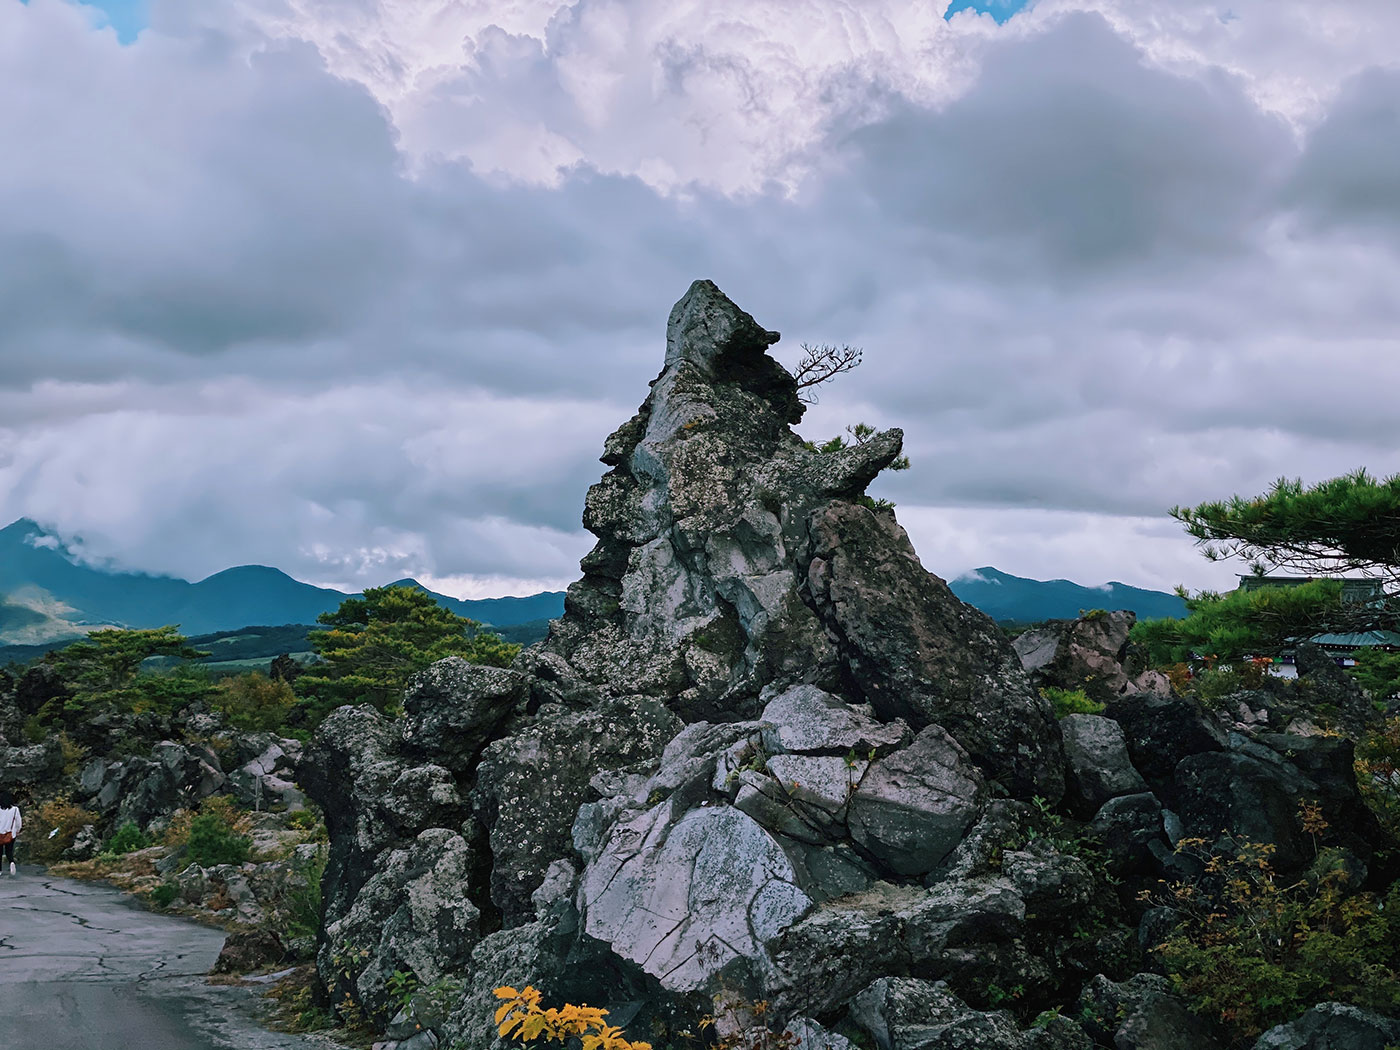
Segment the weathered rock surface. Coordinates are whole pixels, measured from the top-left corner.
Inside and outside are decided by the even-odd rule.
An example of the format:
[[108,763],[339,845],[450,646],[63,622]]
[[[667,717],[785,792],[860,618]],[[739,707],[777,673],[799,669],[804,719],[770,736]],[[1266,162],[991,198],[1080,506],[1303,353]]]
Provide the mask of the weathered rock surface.
[[13,790],[50,779],[62,769],[63,757],[57,741],[51,740],[42,744],[10,747],[0,747],[0,788]]
[[1224,1050],[1224,1046],[1204,1022],[1189,1012],[1181,1001],[1171,993],[1167,979],[1159,975],[1139,973],[1124,981],[1114,982],[1101,975],[1089,982],[1080,1000],[1080,1015],[1087,1030],[1100,1044],[1113,1046],[1119,1050]]
[[406,848],[392,850],[382,857],[378,868],[358,893],[349,911],[328,923],[318,957],[319,971],[333,975],[327,985],[337,998],[348,992],[370,1012],[382,1016],[388,1008],[388,980],[395,971],[412,972],[425,986],[465,967],[480,936],[480,912],[472,902],[472,858],[466,841],[446,829],[436,828],[424,831]]
[[962,839],[983,802],[983,780],[954,739],[940,727],[933,724],[920,732],[911,745],[871,764],[858,781],[850,797],[848,822],[853,840],[880,863],[899,876],[922,876],[938,865]]
[[1400,1041],[1400,1018],[1386,1017],[1374,1012],[1335,1002],[1327,1002],[1313,1007],[1294,1020],[1275,1027],[1262,1035],[1254,1045],[1254,1050],[1384,1050]]
[[1147,785],[1130,760],[1123,732],[1118,723],[1109,718],[1085,714],[1072,714],[1061,720],[1066,758],[1069,766],[1069,798],[1084,813],[1092,813],[1111,798],[1147,791]]
[[1143,678],[1142,662],[1129,642],[1129,633],[1136,621],[1135,613],[1123,610],[1108,611],[1098,610],[1073,620],[1054,620],[1021,633],[1013,643],[1018,657],[1037,684],[1067,689],[1083,689],[1090,698],[1102,702],[1144,691],[1157,691],[1156,678]]
[[1132,765],[1159,796],[1169,798],[1177,765],[1185,758],[1205,752],[1225,750],[1227,733],[1193,698],[1172,696],[1164,697],[1149,695],[1120,699],[1109,704],[1104,714],[1118,723],[1122,729]]

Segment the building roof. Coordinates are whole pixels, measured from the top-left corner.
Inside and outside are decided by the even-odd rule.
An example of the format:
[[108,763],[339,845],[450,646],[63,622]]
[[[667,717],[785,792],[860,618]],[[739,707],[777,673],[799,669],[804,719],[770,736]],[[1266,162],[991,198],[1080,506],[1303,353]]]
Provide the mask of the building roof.
[[1400,648],[1400,632],[1384,630],[1373,630],[1362,632],[1319,634],[1310,640],[1320,646],[1352,649],[1376,647],[1389,647]]

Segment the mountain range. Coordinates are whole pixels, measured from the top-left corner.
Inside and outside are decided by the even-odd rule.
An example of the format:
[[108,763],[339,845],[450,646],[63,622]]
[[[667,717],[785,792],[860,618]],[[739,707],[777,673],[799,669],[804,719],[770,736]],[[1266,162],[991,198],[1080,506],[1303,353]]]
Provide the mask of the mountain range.
[[949,580],[950,589],[961,599],[1000,621],[1030,623],[1050,619],[1068,619],[1090,609],[1133,610],[1140,619],[1171,617],[1180,619],[1188,614],[1184,602],[1177,594],[1139,588],[1117,582],[1096,586],[1085,586],[1062,579],[1043,581],[1015,576],[990,567],[983,567]]
[[[35,645],[75,637],[100,626],[147,627],[176,624],[189,636],[229,631],[250,625],[313,624],[319,614],[336,609],[351,594],[298,581],[274,567],[251,565],[233,567],[194,583],[174,577],[115,571],[83,564],[59,538],[29,519],[21,519],[0,530],[0,645]],[[1090,608],[1134,609],[1141,618],[1186,615],[1183,601],[1176,595],[1114,583],[1092,588],[1064,580],[1038,581],[983,567],[949,581],[956,596],[1001,621],[1033,622],[1053,618],[1071,618]],[[544,592],[522,597],[463,600],[428,590],[444,607],[476,621],[502,628],[538,622],[561,616],[564,592]],[[415,580],[393,582],[422,588]]]
[[[81,563],[59,539],[29,519],[21,519],[0,530],[0,644],[40,644],[60,638],[73,637],[100,626],[143,628],[177,623],[186,635],[202,635],[250,625],[313,624],[320,613],[335,610],[351,594],[298,581],[276,568],[254,565],[233,567],[194,583],[174,577],[105,570]],[[557,617],[562,614],[563,592],[545,592],[523,597],[461,600],[426,589],[412,579],[393,582],[428,590],[447,609],[476,621],[501,627]]]

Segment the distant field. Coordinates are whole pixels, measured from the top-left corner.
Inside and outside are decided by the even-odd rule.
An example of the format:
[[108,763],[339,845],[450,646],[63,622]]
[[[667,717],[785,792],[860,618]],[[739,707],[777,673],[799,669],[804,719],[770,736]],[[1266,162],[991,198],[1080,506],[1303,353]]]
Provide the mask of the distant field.
[[[254,671],[268,671],[272,657],[252,657],[240,659],[215,661],[211,659],[200,663],[213,677],[219,678]],[[291,657],[300,664],[306,665],[315,659],[315,653],[309,651],[290,653]]]

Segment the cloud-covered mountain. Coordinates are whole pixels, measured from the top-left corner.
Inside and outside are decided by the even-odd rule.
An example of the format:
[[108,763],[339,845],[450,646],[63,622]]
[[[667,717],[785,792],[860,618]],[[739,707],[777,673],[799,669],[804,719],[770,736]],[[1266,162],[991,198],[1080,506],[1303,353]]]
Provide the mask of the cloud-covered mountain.
[[[349,593],[299,582],[276,568],[253,565],[233,567],[193,583],[178,578],[107,570],[80,562],[58,538],[26,518],[0,529],[0,644],[35,644],[80,634],[102,625],[142,628],[177,623],[187,635],[210,633],[255,624],[314,623],[318,614],[336,609]],[[465,617],[503,627],[556,616],[562,612],[562,592],[546,592],[525,597],[461,600],[429,590],[441,604]],[[399,585],[421,586],[414,580],[397,580]]]
[[[101,626],[152,627],[177,623],[187,636],[226,631],[254,624],[312,624],[320,613],[336,609],[349,593],[299,582],[276,568],[251,565],[231,568],[194,583],[175,578],[109,570],[80,562],[58,539],[33,522],[23,518],[0,530],[0,645],[32,645],[72,637]],[[1089,608],[1132,609],[1141,617],[1180,616],[1186,612],[1179,596],[1115,583],[1090,588],[1065,580],[1037,581],[983,567],[950,581],[951,588],[957,596],[999,620],[1032,621],[1073,616]],[[506,627],[558,617],[563,611],[563,592],[551,591],[520,597],[462,600],[423,588],[453,612],[487,624]],[[415,580],[403,579],[395,584],[422,587]]]
[[998,620],[1032,622],[1048,619],[1073,618],[1090,609],[1133,610],[1140,619],[1186,616],[1184,601],[1175,594],[1143,589],[1116,582],[1096,587],[1085,586],[1061,579],[1042,581],[1013,576],[991,567],[982,567],[949,581],[950,588],[960,598]]

